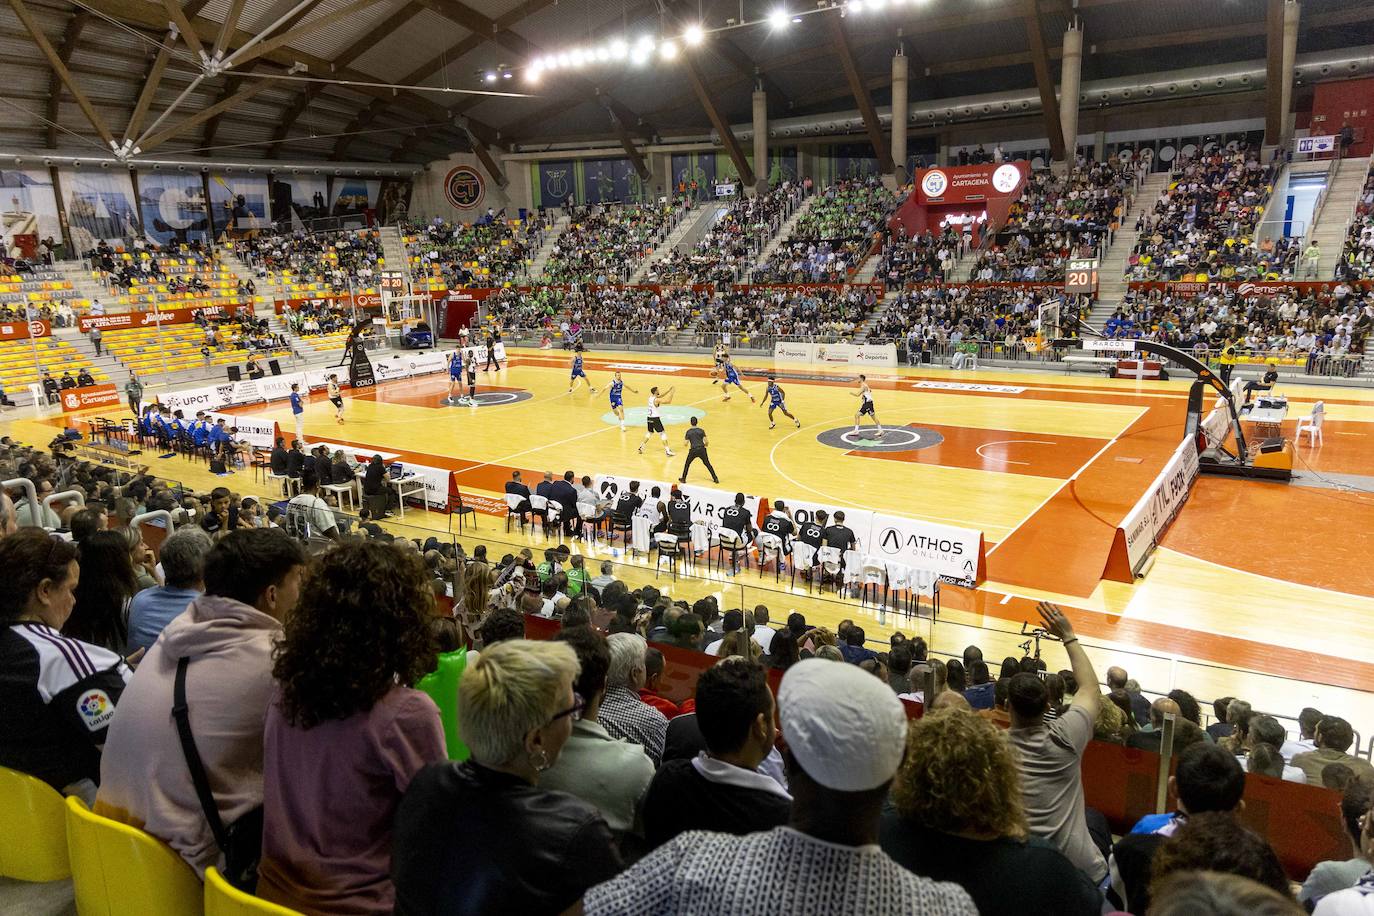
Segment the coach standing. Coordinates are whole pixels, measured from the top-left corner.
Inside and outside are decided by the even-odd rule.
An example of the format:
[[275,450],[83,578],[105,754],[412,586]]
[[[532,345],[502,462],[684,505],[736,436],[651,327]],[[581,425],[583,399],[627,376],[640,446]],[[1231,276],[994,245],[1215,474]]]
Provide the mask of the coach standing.
[[680,480],[684,485],[687,481],[687,474],[694,460],[700,459],[711,474],[713,482],[718,484],[719,480],[709,459],[707,448],[707,435],[704,429],[699,427],[697,417],[693,415],[690,419],[690,427],[684,435],[689,448]]

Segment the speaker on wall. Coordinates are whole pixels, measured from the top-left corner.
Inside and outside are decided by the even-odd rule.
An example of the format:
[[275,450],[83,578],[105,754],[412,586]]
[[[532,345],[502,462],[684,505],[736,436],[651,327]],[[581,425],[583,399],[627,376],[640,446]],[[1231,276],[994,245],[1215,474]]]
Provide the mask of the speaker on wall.
[[228,379],[231,382],[239,382],[242,377],[240,368],[237,366],[228,366],[226,370]]
[[282,374],[280,365],[278,359],[271,359],[268,364],[270,372],[273,376],[278,376]]

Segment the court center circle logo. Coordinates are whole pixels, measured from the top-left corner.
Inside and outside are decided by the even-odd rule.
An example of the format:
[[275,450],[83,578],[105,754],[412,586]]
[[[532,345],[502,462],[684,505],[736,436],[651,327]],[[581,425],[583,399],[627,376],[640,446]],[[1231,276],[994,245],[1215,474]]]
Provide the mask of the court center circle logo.
[[465,210],[475,208],[482,201],[485,191],[485,183],[481,176],[474,168],[464,165],[450,170],[446,176],[444,189],[446,200],[456,208]]
[[995,190],[1000,193],[1007,194],[1014,190],[1021,178],[1020,170],[1015,166],[1010,164],[1003,164],[996,169],[992,175],[991,182]]
[[929,197],[941,197],[949,186],[949,180],[946,173],[938,169],[931,169],[922,177],[921,184],[922,191]]

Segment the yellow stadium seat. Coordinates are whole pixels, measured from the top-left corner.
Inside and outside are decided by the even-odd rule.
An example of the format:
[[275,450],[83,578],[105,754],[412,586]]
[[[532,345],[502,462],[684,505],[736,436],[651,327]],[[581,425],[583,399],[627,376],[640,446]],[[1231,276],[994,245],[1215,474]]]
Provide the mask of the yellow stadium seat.
[[66,879],[71,876],[63,796],[38,778],[0,766],[0,876],[28,882],[46,882]]
[[260,899],[235,888],[227,882],[214,866],[206,870],[206,878],[204,886],[204,916],[254,916],[254,914],[268,914],[268,916],[299,916],[298,912]]
[[203,912],[203,888],[194,871],[170,848],[143,831],[95,814],[78,798],[67,798],[68,844],[77,909],[81,916],[148,916],[152,914],[175,914],[179,916],[196,916]]

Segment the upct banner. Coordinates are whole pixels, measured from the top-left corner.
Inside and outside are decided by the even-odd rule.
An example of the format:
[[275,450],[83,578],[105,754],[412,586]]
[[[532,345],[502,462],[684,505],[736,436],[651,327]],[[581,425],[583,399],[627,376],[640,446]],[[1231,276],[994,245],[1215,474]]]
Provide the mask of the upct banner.
[[787,342],[777,342],[774,349],[774,362],[790,362],[814,364],[884,367],[895,367],[897,363],[897,353],[895,344],[850,344],[844,343],[822,344]]
[[113,405],[119,405],[121,401],[115,385],[111,384],[96,385],[67,389],[60,392],[61,405],[64,412],[73,412],[89,408]]
[[1133,584],[1136,574],[1186,500],[1199,473],[1198,450],[1193,438],[1185,438],[1160,473],[1117,528],[1104,570],[1103,578]]
[[25,321],[0,323],[0,340],[42,338],[50,336],[51,330],[49,323],[43,320]]

